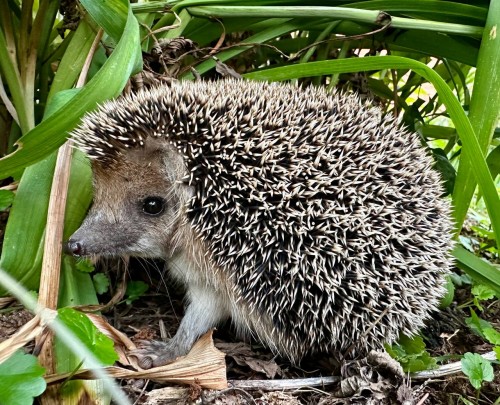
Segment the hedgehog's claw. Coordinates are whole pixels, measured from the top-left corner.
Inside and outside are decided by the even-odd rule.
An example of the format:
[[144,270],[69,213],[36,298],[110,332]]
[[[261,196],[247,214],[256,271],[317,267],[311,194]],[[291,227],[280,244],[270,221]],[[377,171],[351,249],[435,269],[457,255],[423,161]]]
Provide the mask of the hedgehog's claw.
[[183,350],[171,340],[170,342],[152,341],[141,341],[141,347],[129,353],[132,356],[136,357],[139,366],[144,369],[148,369],[165,365],[188,353]]

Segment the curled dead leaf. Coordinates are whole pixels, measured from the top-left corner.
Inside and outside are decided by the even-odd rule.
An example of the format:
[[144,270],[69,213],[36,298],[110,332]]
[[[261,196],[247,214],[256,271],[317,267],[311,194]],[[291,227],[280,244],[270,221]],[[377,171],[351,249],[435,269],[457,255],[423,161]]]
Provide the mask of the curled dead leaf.
[[[196,384],[203,388],[216,389],[223,389],[227,387],[225,356],[222,352],[215,348],[212,338],[212,331],[209,331],[198,340],[188,354],[167,365],[146,370],[131,370],[117,366],[105,368],[111,378],[121,378],[148,379],[161,383]],[[68,374],[48,375],[45,380],[48,384],[62,381],[71,376]],[[90,379],[94,378],[91,370],[81,370],[70,377],[76,379]]]

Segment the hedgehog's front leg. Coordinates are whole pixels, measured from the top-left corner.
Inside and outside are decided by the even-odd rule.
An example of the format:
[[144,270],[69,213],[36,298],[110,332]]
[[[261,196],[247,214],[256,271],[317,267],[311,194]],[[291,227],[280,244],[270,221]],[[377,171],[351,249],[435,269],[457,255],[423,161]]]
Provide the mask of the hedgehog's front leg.
[[178,357],[187,354],[197,339],[203,334],[229,317],[229,306],[224,296],[220,291],[216,291],[213,287],[199,284],[188,284],[187,298],[189,302],[179,328],[174,337],[168,342],[151,341],[146,343],[143,347],[133,353],[138,359],[138,363],[140,367],[147,369],[164,365],[173,361]]

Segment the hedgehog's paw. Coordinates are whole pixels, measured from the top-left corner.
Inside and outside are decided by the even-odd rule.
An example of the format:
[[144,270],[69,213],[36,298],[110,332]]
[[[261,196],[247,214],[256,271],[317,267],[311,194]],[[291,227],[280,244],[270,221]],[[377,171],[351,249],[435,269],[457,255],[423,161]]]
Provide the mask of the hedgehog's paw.
[[178,345],[172,340],[168,342],[154,341],[143,341],[140,348],[130,353],[132,356],[136,357],[139,366],[144,369],[148,369],[165,365],[174,361],[179,357],[187,354],[188,350]]

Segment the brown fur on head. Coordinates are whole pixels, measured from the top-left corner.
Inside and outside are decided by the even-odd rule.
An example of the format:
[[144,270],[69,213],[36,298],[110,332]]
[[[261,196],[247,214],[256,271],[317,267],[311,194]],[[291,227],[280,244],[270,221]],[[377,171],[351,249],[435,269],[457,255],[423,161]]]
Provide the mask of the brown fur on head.
[[[179,154],[170,144],[149,137],[145,142],[144,148],[131,149],[118,160],[111,162],[91,161],[94,175],[94,203],[80,229],[71,238],[80,241],[83,255],[129,255],[154,258],[174,256],[188,237],[184,218],[187,202],[193,193],[191,187],[182,182],[186,169]],[[148,213],[146,204],[163,204],[159,213]]]

